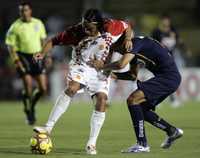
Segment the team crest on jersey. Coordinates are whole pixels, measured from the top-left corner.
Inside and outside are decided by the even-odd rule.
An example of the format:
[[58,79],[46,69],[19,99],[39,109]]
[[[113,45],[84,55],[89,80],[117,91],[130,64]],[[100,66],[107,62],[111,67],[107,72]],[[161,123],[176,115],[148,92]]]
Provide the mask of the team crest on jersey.
[[81,76],[80,75],[76,75],[76,77],[75,78],[79,80],[81,79]]
[[39,26],[38,25],[34,25],[34,31],[37,32],[39,31]]
[[99,45],[99,50],[103,50],[105,47],[105,45],[101,44],[103,45]]

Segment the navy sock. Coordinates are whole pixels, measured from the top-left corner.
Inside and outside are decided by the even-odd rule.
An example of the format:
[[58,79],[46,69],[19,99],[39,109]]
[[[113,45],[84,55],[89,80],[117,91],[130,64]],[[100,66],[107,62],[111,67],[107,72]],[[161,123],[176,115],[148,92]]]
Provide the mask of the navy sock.
[[141,105],[130,105],[132,106],[128,106],[128,107],[131,117],[135,132],[137,140],[138,143],[143,146],[147,146],[147,142],[145,132],[144,124],[144,120],[143,111]]
[[171,125],[163,119],[158,116],[155,112],[148,110],[144,110],[143,113],[144,113],[144,117],[145,121],[149,122],[150,123],[154,126],[166,132],[168,136],[169,134],[169,136],[171,135],[175,132],[176,128],[175,127]]

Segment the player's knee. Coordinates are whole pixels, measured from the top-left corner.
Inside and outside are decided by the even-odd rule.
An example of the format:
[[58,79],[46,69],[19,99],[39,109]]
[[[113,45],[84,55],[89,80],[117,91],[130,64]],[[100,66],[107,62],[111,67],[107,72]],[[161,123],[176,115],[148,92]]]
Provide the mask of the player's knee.
[[142,103],[146,101],[144,94],[142,91],[137,91],[133,92],[128,98],[127,101],[127,105],[137,105]]
[[99,111],[104,112],[106,110],[107,102],[107,95],[103,93],[99,93],[97,94],[96,95],[96,110]]
[[107,95],[103,93],[100,93],[96,94],[96,99],[99,104],[106,104],[107,100]]
[[132,106],[137,105],[141,103],[139,98],[138,98],[135,96],[129,96],[127,99],[127,104],[128,106],[132,105],[134,105]]
[[31,96],[32,94],[32,85],[26,85],[25,87],[25,91],[26,95]]
[[77,93],[77,89],[74,87],[69,87],[65,90],[65,94],[71,97],[72,97]]
[[134,98],[131,96],[130,95],[127,99],[127,105],[129,106],[133,104],[133,102]]
[[39,89],[41,94],[44,95],[48,94],[47,93],[47,87],[45,86],[46,87],[42,87]]

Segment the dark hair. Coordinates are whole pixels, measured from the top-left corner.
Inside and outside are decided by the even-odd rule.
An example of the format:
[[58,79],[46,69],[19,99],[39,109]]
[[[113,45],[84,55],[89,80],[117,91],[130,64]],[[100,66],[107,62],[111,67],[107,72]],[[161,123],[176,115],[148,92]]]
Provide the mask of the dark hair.
[[160,17],[162,18],[160,19],[171,19],[170,15],[168,13],[164,13],[163,14],[162,13]]
[[88,22],[94,22],[101,23],[103,21],[103,17],[101,12],[97,9],[94,9],[93,8],[86,10],[86,11],[83,16],[84,20],[86,20]]
[[100,31],[103,31],[103,20],[104,22],[102,14],[98,9],[94,9],[93,8],[86,10],[86,11],[83,16],[83,22],[93,23],[97,23],[97,26]]
[[28,6],[30,6],[28,7],[32,9],[32,5],[31,2],[27,1],[21,1],[23,2],[19,3],[19,6],[23,6],[23,7],[27,5]]

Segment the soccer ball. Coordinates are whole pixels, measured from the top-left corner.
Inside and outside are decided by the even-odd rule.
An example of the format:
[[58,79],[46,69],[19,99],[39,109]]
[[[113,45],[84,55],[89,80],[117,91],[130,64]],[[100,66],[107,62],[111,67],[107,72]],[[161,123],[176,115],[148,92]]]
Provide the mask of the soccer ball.
[[42,154],[44,155],[50,152],[51,151],[53,146],[52,147],[52,142],[48,134],[44,134],[38,133],[33,136],[32,137],[30,140],[30,145],[32,153],[37,154]]

